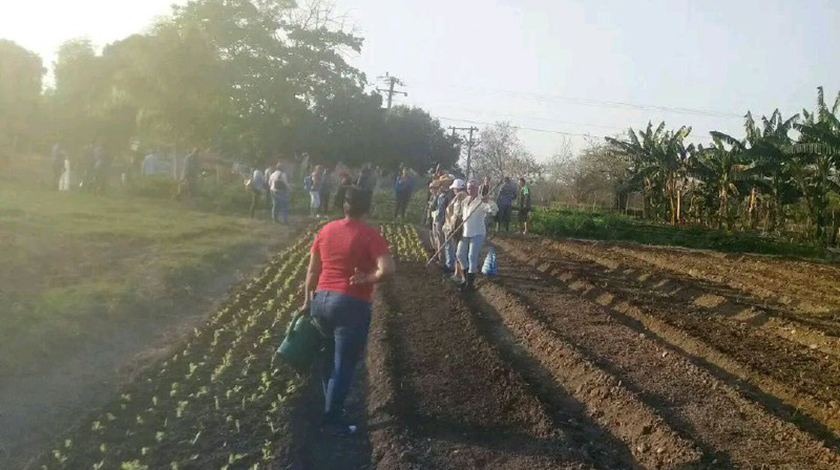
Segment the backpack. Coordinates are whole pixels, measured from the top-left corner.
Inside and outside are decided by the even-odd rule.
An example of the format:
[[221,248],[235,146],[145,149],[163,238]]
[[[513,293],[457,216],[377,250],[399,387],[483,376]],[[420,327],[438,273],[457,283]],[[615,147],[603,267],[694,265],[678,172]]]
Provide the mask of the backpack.
[[275,191],[286,191],[288,190],[287,186],[284,181],[280,178],[276,178],[273,183],[271,189]]
[[314,186],[314,182],[311,174],[305,177],[303,181],[303,185],[305,190],[308,191],[312,191]]

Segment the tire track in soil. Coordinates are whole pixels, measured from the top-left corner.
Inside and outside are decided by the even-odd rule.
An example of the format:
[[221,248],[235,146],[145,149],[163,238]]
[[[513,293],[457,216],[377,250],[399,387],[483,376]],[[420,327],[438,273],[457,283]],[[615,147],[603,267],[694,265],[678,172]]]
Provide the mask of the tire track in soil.
[[[783,340],[749,331],[747,325],[727,324],[720,319],[706,314],[694,306],[682,304],[678,298],[660,298],[647,292],[644,287],[628,285],[592,272],[592,264],[554,258],[548,262],[522,243],[499,239],[498,245],[505,248],[508,256],[528,263],[584,297],[607,308],[613,318],[629,326],[648,330],[699,366],[706,369],[750,400],[756,401],[772,414],[783,420],[789,421],[819,439],[836,452],[840,451],[840,440],[836,434],[840,427],[840,413],[835,401],[829,397],[840,390],[827,384],[837,380],[837,375],[828,372],[837,366],[812,351],[797,356],[798,348],[794,351],[785,348]],[[814,364],[814,359],[826,361],[827,369]]]
[[385,284],[376,294],[368,367],[371,393],[367,399],[371,412],[369,420],[374,462],[378,469],[452,469],[476,468],[499,469],[587,469],[658,468],[637,463],[625,445],[580,411],[580,404],[559,411],[556,399],[545,401],[550,392],[559,388],[531,382],[536,376],[508,363],[495,345],[475,324],[473,316],[453,289],[437,274],[417,264],[400,265],[398,277]]
[[828,469],[840,466],[837,456],[794,426],[769,415],[757,405],[744,399],[737,392],[660,341],[649,338],[638,330],[615,321],[606,309],[540,276],[531,267],[505,259],[500,261],[500,269],[505,275],[494,282],[481,284],[480,294],[510,322],[518,317],[537,322],[562,339],[576,345],[587,358],[617,378],[644,402],[658,411],[668,424],[686,438],[695,441],[704,452],[703,468],[741,468]]

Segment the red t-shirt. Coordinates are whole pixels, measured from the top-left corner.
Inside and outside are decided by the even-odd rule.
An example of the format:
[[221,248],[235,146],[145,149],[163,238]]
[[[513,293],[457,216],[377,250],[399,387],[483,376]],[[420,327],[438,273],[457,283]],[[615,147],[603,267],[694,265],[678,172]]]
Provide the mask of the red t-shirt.
[[319,253],[321,260],[321,269],[317,289],[337,292],[370,301],[372,296],[373,284],[350,286],[350,279],[354,274],[357,267],[361,272],[369,273],[375,271],[377,258],[389,253],[388,243],[378,230],[360,221],[351,219],[342,219],[328,223],[322,228],[316,236],[311,249],[311,253]]

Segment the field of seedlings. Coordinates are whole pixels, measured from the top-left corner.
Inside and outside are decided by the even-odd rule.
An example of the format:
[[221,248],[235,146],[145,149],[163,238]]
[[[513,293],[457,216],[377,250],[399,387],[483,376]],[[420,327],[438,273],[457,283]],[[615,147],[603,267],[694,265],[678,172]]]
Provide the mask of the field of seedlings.
[[840,469],[840,326],[838,318],[840,268],[834,265],[705,251],[594,242],[496,238],[499,276],[479,279],[476,292],[463,294],[435,268],[424,266],[428,251],[418,229],[401,223],[380,226],[398,261],[398,275],[377,288],[366,362],[360,366],[346,412],[360,423],[359,433],[347,439],[326,435],[315,425],[321,404],[316,380],[298,377],[273,354],[297,305],[312,232],[276,257],[259,278],[250,281],[170,358],[144,373],[109,404],[65,435],[34,469],[406,469]]

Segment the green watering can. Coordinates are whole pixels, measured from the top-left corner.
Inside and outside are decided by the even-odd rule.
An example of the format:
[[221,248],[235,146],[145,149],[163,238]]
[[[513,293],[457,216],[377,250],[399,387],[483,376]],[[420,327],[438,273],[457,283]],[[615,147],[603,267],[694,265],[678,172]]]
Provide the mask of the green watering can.
[[306,314],[305,310],[301,309],[295,315],[288,326],[285,337],[277,352],[285,362],[299,373],[303,374],[309,371],[321,348],[324,338],[313,322],[312,318]]

